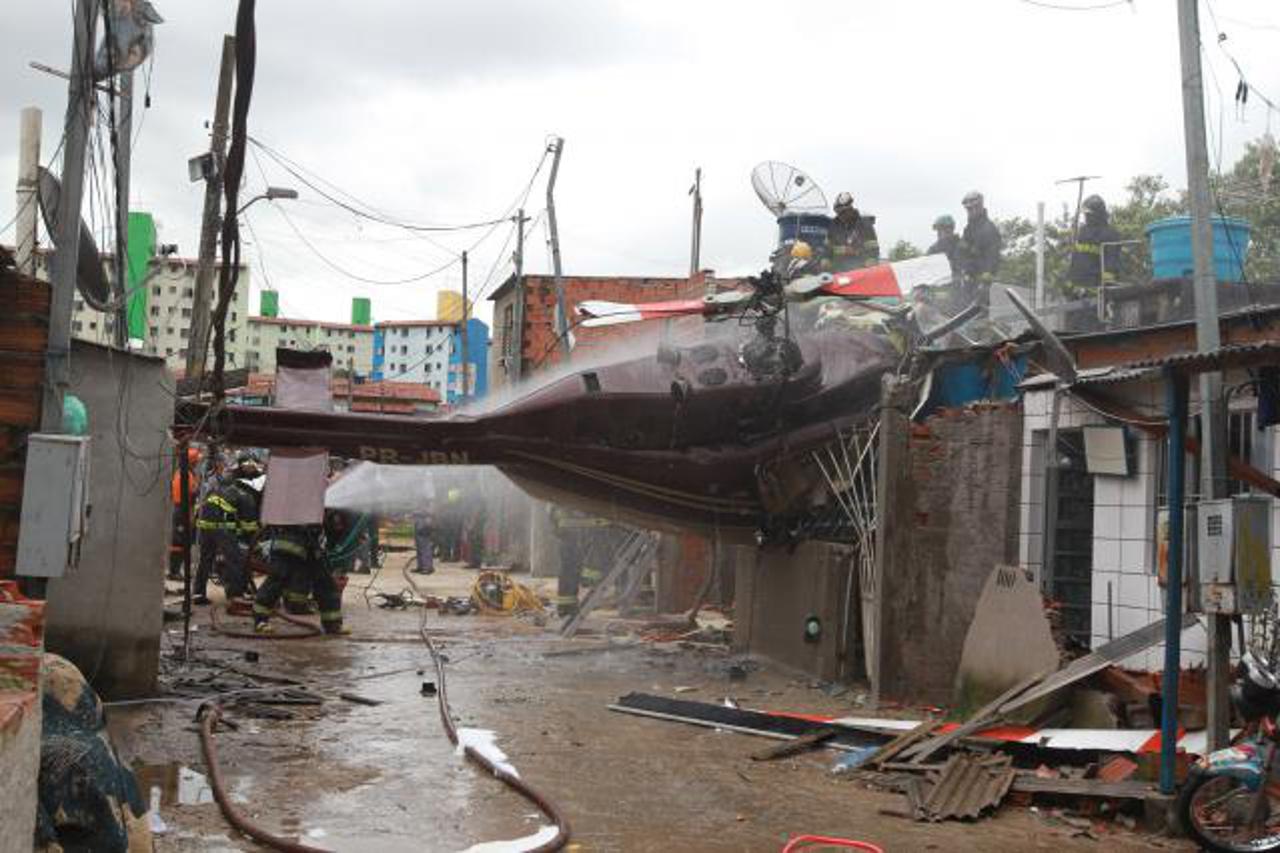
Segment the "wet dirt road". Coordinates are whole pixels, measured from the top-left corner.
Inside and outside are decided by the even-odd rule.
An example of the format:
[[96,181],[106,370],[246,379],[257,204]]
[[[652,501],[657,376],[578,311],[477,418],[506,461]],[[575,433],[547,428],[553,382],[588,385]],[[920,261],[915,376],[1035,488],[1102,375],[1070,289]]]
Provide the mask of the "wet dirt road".
[[[1014,806],[978,823],[920,824],[888,813],[904,810],[902,796],[863,788],[829,772],[836,753],[824,751],[766,764],[749,758],[769,740],[611,712],[605,706],[631,690],[714,702],[731,695],[747,707],[848,714],[854,693],[834,699],[798,677],[766,667],[752,671],[745,681],[729,681],[723,655],[692,651],[666,652],[645,646],[564,655],[566,648],[600,647],[600,638],[563,641],[552,631],[515,618],[441,615],[432,610],[427,623],[448,657],[448,691],[458,725],[490,729],[521,775],[555,802],[572,823],[574,849],[586,851],[777,851],[798,832],[872,840],[888,851],[1108,850],[1192,849],[1180,843],[1131,833],[1109,824],[1097,838],[1081,837],[1078,829]],[[339,851],[460,851],[480,843],[529,836],[545,822],[534,807],[459,757],[444,736],[434,697],[420,695],[423,680],[435,681],[429,657],[417,635],[419,612],[367,608],[360,588],[369,577],[356,575],[346,593],[345,609],[354,632],[350,638],[263,642],[212,635],[202,608],[194,647],[208,660],[226,661],[243,670],[285,674],[332,698],[317,708],[294,708],[295,720],[260,720],[229,712],[240,729],[218,733],[218,745],[227,785],[246,813],[266,829]],[[196,775],[204,770],[193,720],[195,703],[114,707],[110,723],[123,757],[138,766],[167,794],[160,813],[169,830],[155,839],[157,851],[257,850],[257,846],[229,829]],[[461,595],[475,574],[452,566],[420,583],[425,592]],[[393,593],[406,587],[393,554],[376,587]],[[382,701],[373,707],[336,699],[340,690]],[[170,784],[185,767],[182,796]],[[245,649],[260,653],[256,664],[244,660]]]

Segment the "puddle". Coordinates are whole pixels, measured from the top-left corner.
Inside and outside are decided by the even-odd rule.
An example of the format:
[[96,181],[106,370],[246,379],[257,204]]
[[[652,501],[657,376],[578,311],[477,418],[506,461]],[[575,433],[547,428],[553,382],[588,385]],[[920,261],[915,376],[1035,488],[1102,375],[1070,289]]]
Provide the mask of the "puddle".
[[205,775],[177,762],[152,765],[141,764],[135,765],[133,769],[138,781],[139,788],[144,792],[149,792],[156,788],[160,793],[160,806],[189,805],[199,805],[214,802],[213,793]]

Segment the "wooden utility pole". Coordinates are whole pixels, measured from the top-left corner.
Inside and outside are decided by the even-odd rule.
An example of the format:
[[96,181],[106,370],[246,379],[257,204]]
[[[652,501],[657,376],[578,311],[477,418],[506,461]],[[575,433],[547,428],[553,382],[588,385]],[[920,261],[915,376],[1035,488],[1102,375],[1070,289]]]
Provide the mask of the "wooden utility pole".
[[186,362],[186,376],[193,379],[203,376],[209,334],[215,258],[220,219],[228,122],[234,79],[236,46],[234,37],[227,34],[224,38],[211,137],[212,173],[207,176],[198,261]]
[[513,384],[517,383],[521,380],[523,371],[524,320],[526,295],[523,275],[524,225],[527,220],[524,214],[524,209],[520,208],[516,215],[517,237],[516,249],[513,258],[514,262],[515,308],[513,315],[514,352],[508,354],[511,361],[508,372]]
[[[1203,79],[1200,58],[1201,43],[1196,0],[1177,0],[1185,140],[1194,270],[1193,279],[1198,352],[1215,352],[1220,345],[1216,283],[1212,261],[1213,243],[1211,219],[1212,203],[1209,184],[1209,162],[1204,115]],[[1201,374],[1199,385],[1201,412],[1201,499],[1226,498],[1225,412],[1223,406],[1221,372]],[[1231,633],[1229,617],[1211,613],[1207,617],[1208,698],[1207,706],[1209,750],[1227,746],[1230,709],[1229,692]],[[1167,618],[1176,619],[1179,615],[1170,613]],[[1181,543],[1172,542],[1170,547],[1180,547]]]
[[76,0],[74,12],[74,35],[66,117],[61,188],[57,210],[57,232],[51,274],[52,298],[46,355],[46,377],[41,414],[41,431],[53,433],[61,432],[64,393],[69,385],[69,357],[72,315],[76,288],[81,229],[81,206],[85,168],[85,156],[93,99],[92,59],[99,4],[93,0]]
[[127,347],[129,339],[128,319],[131,294],[129,290],[128,227],[131,166],[133,71],[127,71],[118,75],[118,112],[116,122],[116,133],[117,139],[115,169],[117,202],[116,215],[115,276],[116,282],[115,291],[120,302],[115,312],[113,343],[122,350]]
[[464,401],[470,392],[469,377],[469,349],[468,320],[469,311],[468,294],[468,253],[464,250],[461,255],[462,297],[462,309],[460,335],[461,341],[461,355],[460,362],[462,382],[461,397]]
[[554,192],[564,141],[561,137],[555,137],[550,144],[553,159],[546,191],[546,201],[556,300],[556,330],[563,364],[570,360],[569,323],[567,313],[565,292],[562,271],[557,221],[554,200]]
[[35,277],[36,263],[39,168],[42,122],[42,112],[36,107],[27,107],[22,110],[20,115],[18,176],[16,199],[16,223],[15,244],[17,268],[20,273]]
[[1078,232],[1078,227],[1083,197],[1084,186],[1087,181],[1100,178],[1100,176],[1081,175],[1075,177],[1063,179],[1056,182],[1058,184],[1077,183],[1078,187],[1077,198],[1077,202],[1073,219],[1072,232],[1072,245],[1076,243]]

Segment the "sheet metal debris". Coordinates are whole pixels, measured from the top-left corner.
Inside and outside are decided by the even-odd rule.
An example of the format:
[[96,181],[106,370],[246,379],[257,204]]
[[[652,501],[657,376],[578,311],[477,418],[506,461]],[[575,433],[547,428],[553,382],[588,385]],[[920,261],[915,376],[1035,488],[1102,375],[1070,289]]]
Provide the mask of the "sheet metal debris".
[[999,805],[1011,788],[1015,775],[1009,755],[996,755],[980,757],[964,753],[958,753],[951,756],[935,779],[916,779],[907,786],[907,796],[914,818],[924,821],[937,821],[949,819],[975,819]]

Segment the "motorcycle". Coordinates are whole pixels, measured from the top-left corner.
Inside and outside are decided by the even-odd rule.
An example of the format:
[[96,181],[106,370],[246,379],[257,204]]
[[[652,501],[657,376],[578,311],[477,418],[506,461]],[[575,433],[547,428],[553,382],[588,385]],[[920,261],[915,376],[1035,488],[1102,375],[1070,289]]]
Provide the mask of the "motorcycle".
[[1275,721],[1280,711],[1280,678],[1250,651],[1241,658],[1238,677],[1231,689],[1231,701],[1246,725],[1232,745],[1203,756],[1191,769],[1189,777],[1179,794],[1176,810],[1181,825],[1190,837],[1207,850],[1237,852],[1280,851],[1280,778],[1276,764],[1280,745],[1280,728]]

